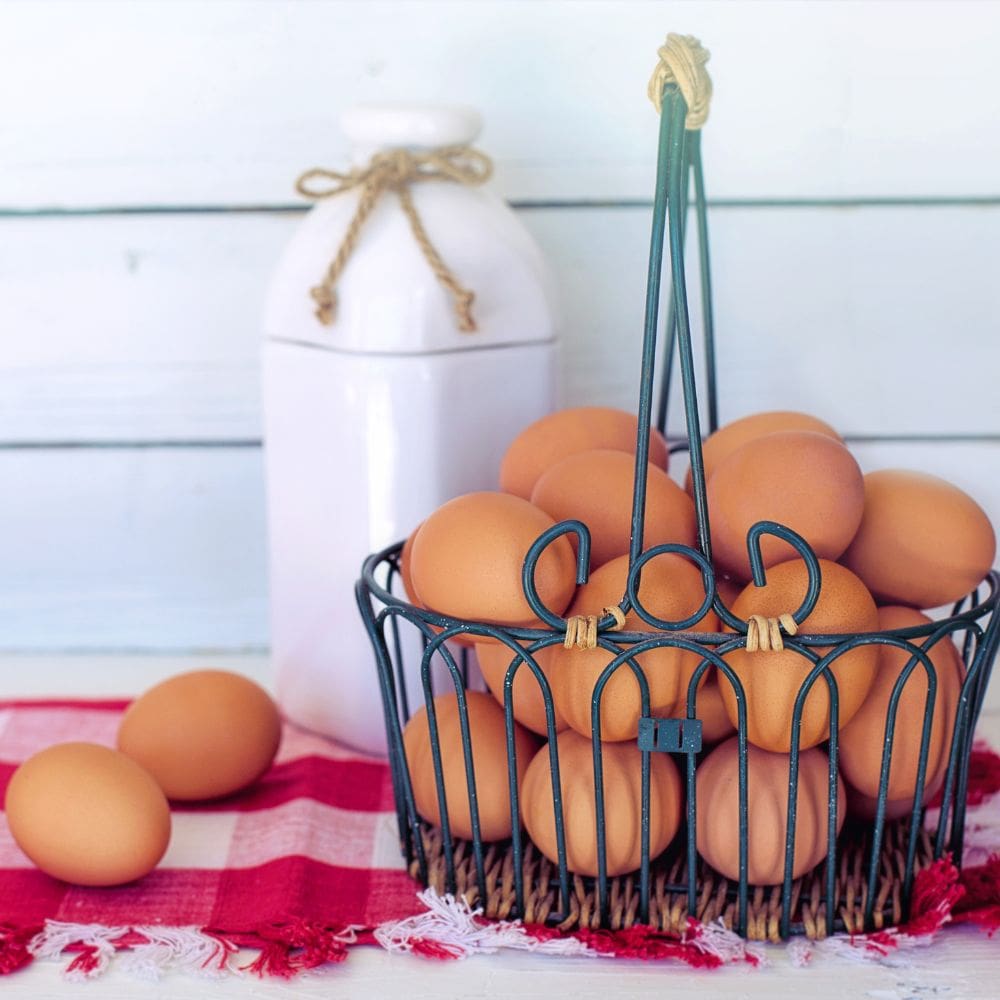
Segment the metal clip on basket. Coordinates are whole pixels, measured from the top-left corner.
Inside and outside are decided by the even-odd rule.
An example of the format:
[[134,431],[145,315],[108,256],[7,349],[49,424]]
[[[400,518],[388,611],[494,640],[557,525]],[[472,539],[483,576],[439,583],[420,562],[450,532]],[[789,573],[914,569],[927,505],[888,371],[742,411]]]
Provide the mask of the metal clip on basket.
[[[578,541],[578,583],[587,582],[591,535],[581,521],[560,522],[538,538],[526,557],[521,580],[528,603],[547,629],[508,628],[455,619],[413,606],[391,592],[399,574],[400,542],[367,558],[355,593],[376,653],[402,850],[416,878],[440,891],[459,894],[490,916],[570,926],[619,927],[637,923],[682,932],[689,914],[705,921],[721,917],[744,937],[777,939],[804,933],[817,938],[838,930],[867,931],[906,919],[915,872],[947,851],[960,864],[973,733],[1000,640],[1000,578],[995,571],[943,621],[894,631],[838,636],[798,634],[783,643],[814,664],[797,695],[792,722],[784,880],[768,889],[748,885],[747,704],[741,681],[726,662],[728,652],[747,647],[749,624],[732,614],[717,594],[713,566],[683,250],[689,186],[693,178],[703,308],[708,430],[717,426],[706,204],[699,131],[692,126],[692,106],[703,121],[711,88],[703,65],[708,56],[695,40],[671,35],[650,86],[661,116],[644,327],[628,585],[619,606],[638,615],[650,628],[643,632],[612,631],[616,619],[606,614],[597,624],[597,645],[608,652],[608,664],[593,691],[592,711],[598,854],[598,877],[585,879],[568,871],[552,693],[533,653],[564,640],[568,622],[543,605],[533,579],[542,550],[561,535],[574,534]],[[545,703],[559,864],[542,859],[516,821],[509,844],[483,844],[479,826],[465,690],[468,680],[468,649],[463,647],[458,660],[446,641],[460,635],[490,637],[508,646],[512,659],[504,684],[511,816],[519,816],[512,687],[518,669],[533,673]],[[875,820],[869,829],[838,834],[838,688],[830,666],[847,651],[869,644],[893,646],[912,654],[890,697]],[[702,742],[695,697],[702,677],[713,665],[735,693],[738,710],[739,881],[727,881],[699,861],[696,849],[695,774]],[[689,449],[698,531],[698,549],[672,544],[643,548],[643,530],[664,238],[668,237],[671,274],[657,424],[664,431],[674,350],[679,358],[688,439],[674,449]],[[602,693],[614,672],[629,668],[639,685],[642,708],[638,741],[642,756],[641,865],[635,874],[610,878],[607,873],[601,733]],[[825,864],[798,880],[792,878],[798,788],[799,728],[806,696],[821,681],[830,691],[828,849]],[[938,641],[950,642],[960,632],[966,673],[959,696],[937,827],[926,830],[922,804],[937,678],[927,651]],[[422,648],[421,676],[427,711],[442,829],[433,831],[417,814],[401,730],[410,713],[403,668],[405,629],[416,629]],[[916,670],[926,671],[927,691],[913,807],[906,819],[887,824],[885,813],[897,708],[905,683]],[[457,695],[473,833],[469,842],[450,832],[430,666],[436,660],[446,668]],[[699,611],[682,621],[661,621],[638,600],[639,573],[649,561],[666,552],[678,553],[700,568],[706,594]],[[662,858],[650,859],[650,753],[678,754],[686,771],[686,823]],[[648,682],[636,656],[661,646],[696,651],[703,657],[688,686],[684,719],[651,718]],[[774,521],[754,524],[747,538],[754,584],[765,585],[760,538],[770,534],[791,543],[808,568],[808,593],[792,616],[797,626],[811,613],[821,589],[819,560],[801,536]],[[734,633],[687,632],[711,608]]]

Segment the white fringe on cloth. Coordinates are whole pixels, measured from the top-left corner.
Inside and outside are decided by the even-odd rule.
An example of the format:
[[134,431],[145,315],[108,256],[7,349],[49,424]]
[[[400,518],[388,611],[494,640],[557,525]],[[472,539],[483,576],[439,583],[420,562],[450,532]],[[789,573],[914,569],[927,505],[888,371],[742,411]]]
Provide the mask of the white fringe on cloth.
[[769,964],[765,947],[762,943],[749,942],[725,926],[724,920],[720,916],[715,922],[698,924],[696,932],[689,939],[694,946],[704,953],[716,956],[726,964],[744,962],[761,967]]
[[802,967],[812,964],[816,958],[831,959],[857,964],[880,964],[890,967],[899,966],[904,967],[912,964],[907,956],[909,952],[930,946],[937,937],[937,931],[917,936],[893,930],[881,932],[876,944],[869,935],[855,935],[839,934],[818,941],[796,938],[789,940],[786,946],[789,959],[793,966]]
[[[611,953],[597,951],[575,937],[535,938],[517,921],[488,922],[482,919],[482,909],[475,909],[451,895],[440,895],[430,889],[426,889],[417,896],[428,909],[425,913],[383,925],[374,932],[375,939],[389,952],[421,952],[430,941],[455,958],[463,958],[475,954],[492,954],[505,949],[529,951],[542,954],[599,958],[616,957]],[[747,961],[755,965],[767,964],[763,947],[749,943],[724,925],[720,917],[716,923],[697,925],[686,941],[694,950],[717,958],[724,963]]]
[[382,947],[391,952],[410,952],[417,942],[434,942],[457,958],[477,954],[492,954],[502,949],[514,949],[549,954],[594,957],[598,954],[576,938],[559,938],[540,940],[529,935],[520,923],[507,921],[487,922],[480,920],[483,910],[470,908],[466,903],[449,894],[440,896],[433,889],[425,889],[417,895],[428,912],[381,925],[373,934]]
[[[61,960],[68,963],[64,975],[68,980],[79,981],[96,977],[103,973],[114,958],[117,967],[140,979],[155,980],[170,972],[178,971],[210,978],[220,978],[240,971],[229,963],[229,950],[220,940],[203,932],[197,927],[173,927],[151,926],[115,927],[54,921],[50,920],[28,946],[35,959]],[[126,936],[141,935],[145,942],[130,943],[127,948],[117,949],[114,942]],[[86,951],[86,961],[73,963],[82,950]],[[72,951],[63,953],[70,946],[74,946]]]

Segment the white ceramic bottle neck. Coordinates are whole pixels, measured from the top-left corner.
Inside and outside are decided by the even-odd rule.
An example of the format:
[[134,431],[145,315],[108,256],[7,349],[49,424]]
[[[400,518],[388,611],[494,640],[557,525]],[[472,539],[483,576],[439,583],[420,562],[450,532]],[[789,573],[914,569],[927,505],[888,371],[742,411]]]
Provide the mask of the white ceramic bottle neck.
[[415,150],[472,143],[479,135],[482,125],[480,114],[472,107],[394,103],[360,105],[350,108],[341,115],[340,126],[350,144],[350,157],[353,166],[361,166],[368,162],[375,153],[385,149],[404,148]]

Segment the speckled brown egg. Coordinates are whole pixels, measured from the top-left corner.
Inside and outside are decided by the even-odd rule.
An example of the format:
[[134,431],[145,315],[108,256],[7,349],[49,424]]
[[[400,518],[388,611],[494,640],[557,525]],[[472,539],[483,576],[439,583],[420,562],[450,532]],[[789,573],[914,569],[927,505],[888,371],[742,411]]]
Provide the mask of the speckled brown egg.
[[[594,450],[576,453],[554,464],[537,480],[530,501],[558,521],[578,519],[588,526],[591,536],[591,566],[598,567],[629,551],[630,543],[635,467],[634,456],[615,450]],[[650,463],[648,468],[643,544],[646,549],[669,542],[693,546],[696,540],[696,519],[694,505],[690,497],[661,470]]]
[[[719,676],[717,667],[710,667],[706,674],[706,680],[700,687],[697,694],[696,713],[702,724],[702,741],[705,746],[714,745],[735,732],[735,727],[727,714],[721,692],[720,685],[729,683],[728,679]],[[686,713],[686,699],[682,696],[677,711],[678,717],[684,717]]]
[[722,601],[726,608],[731,609],[739,596],[745,588],[745,582],[732,579],[723,575],[717,571],[715,578],[717,595]]
[[[634,454],[638,435],[638,420],[634,414],[608,407],[577,407],[558,411],[540,419],[523,430],[509,446],[502,460],[500,470],[500,487],[504,491],[528,500],[539,477],[555,463],[577,452],[598,449],[612,449]],[[657,430],[650,429],[649,461],[661,469],[666,469],[668,461],[667,442]]]
[[118,748],[149,771],[170,800],[191,801],[210,799],[232,794],[250,785],[268,769],[277,751],[281,735],[281,719],[274,701],[260,686],[244,676],[221,670],[200,670],[174,676],[151,688],[131,705],[122,718],[117,737]]
[[[866,796],[847,784],[847,810],[849,815],[865,821],[872,821],[876,819],[878,802],[877,797]],[[899,799],[886,799],[884,818],[888,821],[902,819],[911,815],[913,810],[913,792],[910,796]],[[926,784],[922,804],[928,804],[940,791],[944,783],[947,767],[943,767],[932,781]]]
[[[768,752],[751,745],[747,748],[748,884],[773,885],[783,881],[786,845],[790,755]],[[699,764],[696,777],[697,851],[712,868],[733,881],[739,880],[738,739],[734,737],[719,745]],[[828,845],[829,758],[821,749],[808,749],[799,754],[798,788],[792,878],[800,877],[818,865],[826,856]],[[838,777],[837,832],[841,829],[846,814],[844,784]]]
[[[706,595],[701,573],[693,563],[674,553],[654,558],[643,567],[638,597],[649,612],[665,621],[680,621],[697,612]],[[592,732],[592,700],[597,682],[615,654],[601,648],[566,650],[557,646],[550,674],[556,703],[570,727],[588,738]],[[700,653],[663,645],[634,657],[647,678],[651,715],[661,717],[681,714],[692,675],[702,659]],[[642,711],[640,686],[627,662],[618,668],[600,693],[601,739],[613,741],[630,740],[636,737]],[[628,556],[622,556],[599,568],[580,589],[568,615],[600,615],[604,607],[621,602],[628,575]],[[718,620],[711,610],[690,629],[695,632],[718,632]],[[625,631],[648,631],[652,629],[632,610],[625,618]]]
[[[747,737],[755,745],[774,752],[790,751],[793,709],[800,687],[812,669],[812,663],[792,648],[775,651],[734,650],[724,657],[744,686],[747,709]],[[815,607],[799,627],[800,634],[837,634],[871,632],[879,627],[875,601],[859,578],[845,568],[827,560],[820,560],[821,588]],[[808,583],[806,564],[799,559],[768,568],[765,587],[747,586],[731,610],[744,621],[754,614],[770,618],[797,611],[805,596]],[[859,710],[873,684],[878,663],[878,651],[875,645],[863,645],[841,655],[830,667],[838,686],[839,726],[845,726]],[[818,677],[806,699],[801,717],[800,748],[809,748],[829,738],[829,694],[826,682]],[[732,724],[738,724],[737,699],[730,683],[720,682],[720,691]],[[829,651],[829,647],[812,648],[820,656]]]
[[929,609],[954,602],[975,589],[990,569],[996,554],[996,534],[983,509],[966,493],[942,479],[923,473],[895,469],[870,472],[864,478],[864,512],[859,529],[841,561],[861,577],[880,601]]
[[[841,730],[839,763],[844,779],[856,790],[871,799],[878,795],[888,709],[894,686],[912,656],[895,646],[880,645],[876,679],[859,711]],[[908,800],[904,813],[912,808],[928,688],[926,671],[919,661],[902,690],[898,704],[887,794],[890,800]],[[925,776],[925,792],[930,791],[947,764],[964,667],[953,641],[947,635],[931,648],[928,654],[936,673],[937,684]],[[878,610],[879,630],[886,631],[926,625],[932,620],[912,608],[889,606]],[[915,639],[913,643],[921,647],[926,639]]]
[[[522,591],[522,567],[530,546],[541,534],[555,523],[548,514],[519,497],[499,492],[480,492],[463,495],[445,503],[426,519],[414,538],[410,563],[412,583],[427,608],[448,616],[508,625],[529,625],[536,619]],[[576,561],[570,542],[563,535],[548,546],[537,563],[535,581],[542,602],[559,615],[571,601],[576,585]]]
[[[794,411],[770,411],[752,414],[725,424],[704,440],[702,450],[706,482],[710,479],[716,469],[728,456],[748,442],[772,433],[791,431],[806,431],[820,434],[840,442],[840,435],[826,422],[807,414]],[[689,493],[693,490],[690,468],[687,473],[685,486]]]
[[[530,730],[544,736],[548,733],[544,696],[538,681],[526,662],[518,667],[512,683],[513,712],[516,720]],[[504,702],[504,686],[507,673],[515,655],[506,644],[493,640],[476,643],[476,657],[482,674],[491,692],[501,706]],[[558,650],[550,646],[533,652],[534,659],[551,686],[553,664]],[[566,727],[566,723],[553,698],[552,703],[555,728],[557,732]]]
[[422,522],[406,539],[400,552],[399,565],[399,573],[403,587],[404,593],[408,601],[418,607],[423,606],[412,580],[411,565],[413,543],[417,533],[422,525]]
[[[414,541],[422,523],[407,537],[400,553],[399,572],[405,596],[412,605],[425,610],[426,606],[420,597],[413,582],[411,569],[412,551]],[[470,634],[456,633],[448,640],[449,644],[472,648],[480,638]],[[444,630],[437,626],[427,623],[427,627],[434,633],[439,634]]]
[[[641,778],[642,754],[633,743],[602,744],[602,771],[604,785],[606,868],[609,877],[638,869],[641,862]],[[598,847],[596,833],[596,797],[592,742],[568,729],[557,736],[558,759],[567,866],[570,872],[591,876],[598,876]],[[535,846],[554,863],[559,863],[549,746],[545,746],[538,752],[523,779],[521,801],[525,826]],[[664,851],[680,827],[683,803],[682,783],[676,766],[666,753],[649,754],[650,771],[649,850],[651,860]]]
[[[467,690],[466,699],[481,839],[485,841],[503,840],[512,834],[505,719],[504,712],[490,695]],[[437,696],[434,701],[448,818],[452,836],[471,838],[473,833],[458,697],[452,692]],[[422,706],[407,723],[403,735],[405,752],[411,778],[416,809],[421,817],[438,827],[442,822],[434,770],[427,706]],[[520,783],[538,746],[537,739],[515,723],[516,772]]]
[[16,842],[33,863],[52,877],[83,886],[109,886],[132,882],[151,871],[164,855],[170,838],[171,822],[167,800],[154,778],[136,762],[121,753],[99,745],[75,742],[55,745],[32,756],[17,768],[9,783],[4,804],[8,825]]
[[[759,520],[773,520],[801,534],[819,557],[836,560],[853,540],[861,521],[864,502],[863,476],[857,462],[844,446],[830,437],[811,432],[781,432],[754,439],[732,453],[716,468],[707,490],[714,559],[726,572],[746,581],[751,577],[746,533]],[[762,538],[761,550],[765,567],[796,557],[795,550],[787,543],[770,535]]]

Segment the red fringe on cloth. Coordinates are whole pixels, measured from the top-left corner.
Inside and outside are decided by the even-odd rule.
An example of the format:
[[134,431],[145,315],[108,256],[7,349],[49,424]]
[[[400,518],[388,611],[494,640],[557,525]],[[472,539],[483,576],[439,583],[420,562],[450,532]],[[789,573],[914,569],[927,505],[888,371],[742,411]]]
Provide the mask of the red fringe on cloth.
[[[985,743],[980,742],[975,744],[970,754],[967,793],[967,806],[978,806],[1000,790],[1000,756]],[[929,804],[932,807],[941,807],[943,790],[938,791]]]
[[967,922],[973,923],[989,932],[991,936],[1000,928],[1000,854],[996,854],[984,865],[964,870],[960,876],[960,884],[963,892],[952,912],[953,921],[957,923]]
[[0,974],[9,974],[27,965],[33,960],[33,956],[28,947],[30,942],[42,929],[41,925],[21,928],[15,928],[5,924],[0,924]]
[[357,937],[350,928],[330,928],[309,921],[299,920],[284,925],[261,928],[257,934],[263,940],[258,957],[243,968],[262,976],[276,976],[284,978],[292,978],[301,971],[315,968],[328,963],[340,963],[348,957],[348,947],[357,943]]

